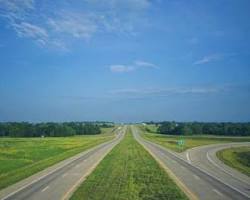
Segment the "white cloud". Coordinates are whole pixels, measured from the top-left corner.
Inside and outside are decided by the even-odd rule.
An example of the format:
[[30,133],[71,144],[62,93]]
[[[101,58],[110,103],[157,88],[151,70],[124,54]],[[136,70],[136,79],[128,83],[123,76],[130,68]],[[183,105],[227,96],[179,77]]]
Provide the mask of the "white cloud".
[[151,68],[155,69],[158,68],[155,64],[143,61],[137,60],[135,61],[134,61],[132,65],[126,65],[122,64],[112,65],[109,67],[111,72],[118,73],[124,73],[133,71],[137,70],[141,68]]
[[55,3],[51,4],[46,1],[39,1],[39,5],[35,0],[0,0],[0,8],[1,10],[0,17],[4,17],[8,22],[10,26],[6,27],[12,27],[19,37],[27,37],[44,46],[60,48],[60,46],[66,47],[72,44],[77,40],[88,40],[93,37],[96,33],[101,33],[117,35],[118,34],[124,34],[133,36],[137,34],[137,28],[143,24],[141,20],[145,18],[144,12],[151,6],[150,0],[128,0],[124,1],[118,0],[85,0],[77,7],[72,4],[69,8],[64,0],[60,3]]
[[179,87],[159,88],[153,88],[133,89],[119,89],[110,91],[110,94],[115,95],[127,97],[137,97],[141,98],[156,97],[166,97],[170,95],[194,95],[211,94],[221,92],[225,90],[225,88],[223,87],[217,87],[213,86],[215,87]]
[[13,23],[12,25],[15,30],[16,30],[17,34],[21,37],[26,37],[31,38],[35,40],[39,43],[43,45],[45,45],[48,39],[48,34],[46,30],[41,27],[25,22],[20,22],[22,23],[18,24]]
[[0,0],[0,6],[2,9],[14,12],[19,12],[29,9],[33,9],[34,7],[34,1],[32,0]]
[[122,65],[111,65],[110,67],[110,71],[116,73],[120,73],[129,72],[134,70],[134,67],[130,66]]
[[174,87],[156,88],[127,88],[115,89],[108,91],[105,92],[99,96],[94,96],[90,97],[84,96],[62,96],[65,98],[69,98],[77,100],[95,100],[102,99],[100,100],[107,99],[141,99],[164,98],[169,98],[174,96],[178,96],[182,98],[188,96],[192,96],[197,95],[206,97],[208,95],[216,95],[224,93],[232,92],[241,90],[245,92],[246,91],[250,91],[249,88],[249,84],[245,85],[233,85],[229,84],[231,85],[209,86],[178,86]]
[[17,19],[19,22],[25,19],[34,8],[34,1],[32,0],[0,0],[0,8],[1,12],[0,13],[0,17],[3,17],[9,20],[10,24],[15,22]]
[[223,58],[223,55],[218,54],[214,54],[212,55],[204,56],[204,57],[198,60],[193,63],[195,65],[205,64],[210,62],[217,61]]
[[117,9],[133,10],[131,11],[137,10],[135,11],[147,9],[150,5],[151,4],[149,0],[85,0],[85,2],[86,2],[93,5],[100,7],[98,8],[114,9],[119,10]]
[[87,3],[92,6],[92,10],[91,14],[96,17],[96,22],[98,26],[100,32],[106,32],[116,34],[121,34],[133,36],[137,35],[137,28],[147,23],[144,19],[145,17],[144,13],[150,8],[151,4],[149,0],[86,0]]
[[36,37],[47,38],[48,36],[47,31],[44,29],[36,25],[31,24],[26,22],[22,22],[19,24],[14,24],[14,27],[19,35],[19,36],[23,37],[27,37],[38,38]]
[[226,53],[222,53],[214,54],[206,56],[205,56],[202,58],[198,60],[193,63],[195,65],[205,64],[211,62],[213,62],[225,59],[228,58],[226,59],[239,55],[239,53],[232,52],[228,52]]
[[134,62],[136,66],[141,67],[158,68],[155,64],[148,62],[140,60],[138,60]]
[[89,16],[81,14],[76,14],[64,12],[63,12],[58,15],[60,16],[56,18],[58,19],[51,19],[53,18],[48,19],[48,23],[49,25],[52,29],[52,31],[59,33],[68,34],[75,38],[79,38],[88,39],[95,33],[97,28],[95,23]]

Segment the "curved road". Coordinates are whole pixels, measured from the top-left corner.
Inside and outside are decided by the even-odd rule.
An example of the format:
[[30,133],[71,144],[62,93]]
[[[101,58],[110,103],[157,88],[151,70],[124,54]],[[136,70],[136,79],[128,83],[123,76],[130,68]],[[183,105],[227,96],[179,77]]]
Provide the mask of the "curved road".
[[40,172],[5,189],[0,192],[0,199],[5,200],[61,200],[68,199],[73,192],[80,183],[84,181],[85,177],[92,171],[111,149],[121,141],[126,131],[126,127],[118,129],[116,137],[112,140],[101,144],[86,151],[59,163]]
[[249,177],[230,167],[226,165],[217,158],[216,153],[216,152],[220,150],[229,148],[234,147],[250,146],[250,142],[245,142],[243,143],[233,143],[217,144],[209,145],[198,147],[193,148],[185,152],[186,160],[196,166],[208,172],[214,176],[220,179],[224,182],[228,184],[238,190],[249,195],[250,195],[249,191],[250,189],[250,177]]
[[220,172],[217,176],[215,173],[221,169],[217,168],[209,168],[207,162],[208,161],[204,162],[204,153],[201,154],[193,148],[193,152],[189,151],[189,158],[180,154],[175,153],[159,145],[144,139],[139,134],[140,130],[136,127],[132,127],[133,134],[136,140],[140,143],[165,167],[166,167],[177,182],[178,183],[182,183],[183,187],[181,188],[186,191],[188,195],[191,199],[212,200],[226,200],[230,199],[235,200],[241,200],[250,199],[250,182],[241,181],[234,178],[229,178],[227,175]]

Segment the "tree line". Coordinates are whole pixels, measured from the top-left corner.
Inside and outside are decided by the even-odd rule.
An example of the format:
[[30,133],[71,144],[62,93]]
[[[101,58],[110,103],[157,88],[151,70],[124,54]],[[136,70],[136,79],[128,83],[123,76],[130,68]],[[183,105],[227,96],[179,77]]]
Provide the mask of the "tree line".
[[198,135],[202,134],[211,135],[219,135],[224,136],[222,135],[237,136],[250,136],[250,123],[236,123],[228,122],[218,123],[212,122],[208,123],[204,122],[169,122],[165,121],[167,122],[158,122],[160,123],[150,122],[146,124],[154,124],[158,125],[157,132],[161,134],[178,135]]
[[92,122],[76,122],[54,123],[50,122],[46,123],[42,123],[14,122],[8,122],[4,123],[0,123],[0,136],[13,137],[62,137],[66,136],[83,135],[91,135],[100,134],[101,132],[101,128],[112,127],[113,125],[112,123],[108,123],[100,122],[102,123]]

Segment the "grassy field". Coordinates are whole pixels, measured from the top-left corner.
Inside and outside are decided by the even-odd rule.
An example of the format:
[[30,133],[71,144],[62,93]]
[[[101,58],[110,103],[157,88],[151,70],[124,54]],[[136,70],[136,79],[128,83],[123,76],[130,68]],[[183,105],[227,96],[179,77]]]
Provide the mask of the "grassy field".
[[133,137],[129,130],[122,142],[115,147],[102,161],[93,172],[71,197],[71,200],[141,200],[152,200],[156,199],[158,200],[162,199],[167,200],[182,200],[187,198],[151,156]]
[[247,175],[248,176],[250,176],[250,147],[241,147],[237,148],[233,148],[222,150],[218,152],[217,153],[218,158],[226,164],[234,168]]
[[[145,132],[147,131],[141,131],[143,132],[142,137],[146,139],[159,144],[174,151],[179,152],[185,151],[187,149],[195,147],[204,145],[220,143],[233,142],[243,142],[250,141],[250,137],[228,137],[208,136],[172,136]],[[184,145],[182,146],[178,146],[177,144],[178,140],[184,140]],[[145,129],[140,129],[143,130]]]
[[151,124],[146,125],[141,127],[146,131],[147,131],[151,133],[157,133],[158,126]]
[[56,163],[85,150],[101,143],[109,140],[113,138],[115,134],[111,133],[111,129],[102,129],[103,134],[90,136],[83,136],[52,138],[0,138],[0,189],[4,188],[41,170]]

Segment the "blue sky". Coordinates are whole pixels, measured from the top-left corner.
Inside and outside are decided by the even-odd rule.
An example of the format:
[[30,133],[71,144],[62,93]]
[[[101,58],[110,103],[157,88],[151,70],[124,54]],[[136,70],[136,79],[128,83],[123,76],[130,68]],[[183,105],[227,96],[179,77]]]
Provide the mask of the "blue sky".
[[42,1],[34,0],[0,0],[0,121],[68,121],[105,120],[121,122],[128,122],[148,120],[209,121],[250,121],[250,22],[250,0],[188,0],[77,0],[73,1],[67,0]]

